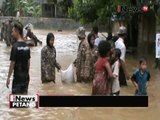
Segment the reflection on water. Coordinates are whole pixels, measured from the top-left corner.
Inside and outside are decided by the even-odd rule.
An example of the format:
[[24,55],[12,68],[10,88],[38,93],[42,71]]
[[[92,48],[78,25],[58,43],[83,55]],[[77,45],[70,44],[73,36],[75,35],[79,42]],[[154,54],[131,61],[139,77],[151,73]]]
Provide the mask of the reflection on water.
[[[1,92],[0,101],[0,118],[6,120],[10,119],[15,120],[21,120],[23,116],[23,120],[42,120],[40,119],[53,120],[99,120],[97,119],[104,120],[108,119],[121,120],[141,120],[145,118],[145,120],[156,120],[160,119],[160,93],[159,95],[160,87],[160,81],[159,83],[160,76],[159,71],[153,69],[153,60],[149,60],[149,67],[152,77],[150,84],[148,88],[149,100],[149,108],[75,108],[49,108],[29,109],[8,109],[8,95],[11,91],[11,85],[9,90],[6,88],[5,83],[7,78],[9,63],[10,48],[7,48],[4,43],[0,42],[0,94]],[[45,84],[41,84],[40,65],[40,53],[43,46],[39,46],[31,49],[32,53],[31,54],[31,58],[30,79],[31,77],[29,88],[29,94],[35,94],[37,93],[45,95],[59,94],[64,95],[64,94],[79,95],[90,95],[91,93],[92,84],[77,83],[71,84],[62,84],[60,80],[61,80],[60,73],[57,72],[56,77],[56,84],[51,83]],[[69,65],[76,57],[76,53],[78,45],[77,38],[74,31],[65,32],[59,32],[52,31],[54,34],[56,39],[55,41],[55,45],[57,52],[57,61],[62,65],[62,69],[66,69]],[[126,61],[128,70],[131,75],[136,68],[137,62],[135,58],[131,56],[127,56],[127,60]],[[134,87],[130,81],[128,81],[128,87],[121,88],[121,95],[134,95]],[[43,41],[43,45],[47,44],[46,43],[46,36],[49,31],[35,30],[35,33],[39,39]]]

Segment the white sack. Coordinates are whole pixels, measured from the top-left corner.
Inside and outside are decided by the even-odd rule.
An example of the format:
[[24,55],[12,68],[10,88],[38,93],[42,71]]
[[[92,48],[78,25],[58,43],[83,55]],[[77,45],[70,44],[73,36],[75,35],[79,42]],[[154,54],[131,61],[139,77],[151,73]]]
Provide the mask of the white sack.
[[71,65],[65,70],[61,70],[61,79],[63,83],[73,83],[75,81],[74,76],[74,65],[73,64],[69,64]]
[[30,23],[29,23],[23,27],[23,36],[26,37],[27,33],[27,29],[25,28],[30,28],[32,32],[33,28],[33,25]]

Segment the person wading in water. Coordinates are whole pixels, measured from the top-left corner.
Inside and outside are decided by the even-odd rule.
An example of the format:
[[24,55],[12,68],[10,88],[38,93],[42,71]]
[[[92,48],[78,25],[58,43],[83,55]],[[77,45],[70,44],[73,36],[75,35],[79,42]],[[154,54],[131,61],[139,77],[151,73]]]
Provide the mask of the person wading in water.
[[10,78],[13,71],[14,70],[13,80],[12,85],[12,94],[26,94],[28,93],[29,77],[30,59],[30,49],[25,42],[23,38],[23,25],[19,22],[15,22],[12,31],[12,35],[13,37],[16,41],[17,42],[13,44],[10,57],[10,61],[11,61],[9,69],[8,77],[6,82],[6,86],[9,87],[10,82]]

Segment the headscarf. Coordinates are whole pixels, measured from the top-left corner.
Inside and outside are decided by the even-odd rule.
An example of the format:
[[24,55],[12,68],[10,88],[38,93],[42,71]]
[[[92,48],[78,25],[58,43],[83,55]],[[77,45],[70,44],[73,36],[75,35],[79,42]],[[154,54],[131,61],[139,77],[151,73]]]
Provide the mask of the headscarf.
[[48,33],[46,40],[47,47],[48,46],[52,48],[53,46],[50,45],[49,42],[53,36],[54,39],[54,34],[52,33]]

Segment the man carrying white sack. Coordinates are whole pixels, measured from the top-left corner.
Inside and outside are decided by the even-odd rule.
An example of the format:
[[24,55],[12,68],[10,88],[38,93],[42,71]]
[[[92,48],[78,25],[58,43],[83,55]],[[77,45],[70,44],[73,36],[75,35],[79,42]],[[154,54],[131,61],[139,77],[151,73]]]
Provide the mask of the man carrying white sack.
[[76,34],[78,38],[80,41],[78,49],[77,59],[74,62],[74,66],[75,64],[76,70],[77,82],[87,82],[91,81],[90,74],[90,68],[91,70],[90,63],[90,53],[89,44],[87,40],[86,41],[86,36],[84,27],[79,27],[76,32]]

